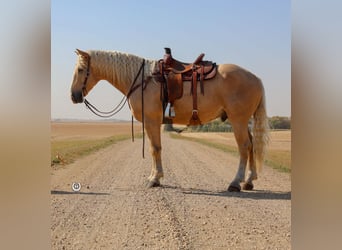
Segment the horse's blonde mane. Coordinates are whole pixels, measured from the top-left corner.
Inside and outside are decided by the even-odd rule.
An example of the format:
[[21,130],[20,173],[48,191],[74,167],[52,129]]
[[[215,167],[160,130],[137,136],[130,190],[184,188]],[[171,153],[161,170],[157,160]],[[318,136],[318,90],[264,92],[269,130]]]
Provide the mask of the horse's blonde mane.
[[[97,72],[93,72],[99,75],[104,76],[113,83],[120,83],[120,84],[128,82],[132,83],[132,82],[136,76],[143,61],[143,58],[131,54],[115,51],[106,51],[92,50],[88,52],[90,56],[91,64],[96,65]],[[149,60],[145,59],[145,64],[144,71],[145,77],[150,76],[156,69],[157,65],[157,61],[153,60]]]

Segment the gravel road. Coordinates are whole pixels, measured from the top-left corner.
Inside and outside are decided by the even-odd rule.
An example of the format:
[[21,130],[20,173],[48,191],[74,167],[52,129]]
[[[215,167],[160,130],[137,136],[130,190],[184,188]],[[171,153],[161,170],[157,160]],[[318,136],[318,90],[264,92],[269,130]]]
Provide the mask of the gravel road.
[[[291,249],[291,182],[289,174],[281,173],[266,166],[255,184],[255,190],[236,193],[225,192],[229,184],[235,175],[238,164],[238,158],[218,150],[197,143],[184,140],[171,139],[167,134],[162,134],[164,176],[161,187],[149,189],[145,187],[150,171],[151,158],[147,149],[143,160],[141,153],[142,139],[135,142],[123,141],[81,159],[72,164],[51,171],[51,235],[52,249],[245,249]],[[75,193],[70,186],[75,182],[79,182],[82,189]]]

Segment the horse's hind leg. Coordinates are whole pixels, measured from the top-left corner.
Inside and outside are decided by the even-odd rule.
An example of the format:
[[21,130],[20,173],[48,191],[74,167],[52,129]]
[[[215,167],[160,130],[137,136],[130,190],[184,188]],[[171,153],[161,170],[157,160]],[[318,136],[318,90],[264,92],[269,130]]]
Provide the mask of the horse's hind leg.
[[161,142],[160,127],[160,123],[155,122],[151,121],[146,121],[145,126],[146,131],[150,141],[150,150],[152,157],[152,166],[151,173],[148,179],[148,183],[147,186],[149,187],[153,187],[160,186],[160,180],[163,176],[163,172],[161,158]]
[[249,150],[249,160],[248,158],[249,163],[250,173],[248,178],[246,182],[243,187],[244,190],[252,190],[254,187],[252,181],[257,179],[257,175],[256,164],[254,156],[253,142],[253,138],[251,133],[249,129],[248,132],[248,133],[251,144],[251,146]]
[[248,157],[248,155],[251,149],[252,145],[248,132],[248,121],[243,123],[239,122],[232,122],[232,124],[236,141],[237,142],[240,155],[240,160],[238,170],[236,175],[234,179],[231,183],[228,188],[228,191],[233,192],[239,192],[241,189],[240,183],[245,181],[245,176],[246,168]]

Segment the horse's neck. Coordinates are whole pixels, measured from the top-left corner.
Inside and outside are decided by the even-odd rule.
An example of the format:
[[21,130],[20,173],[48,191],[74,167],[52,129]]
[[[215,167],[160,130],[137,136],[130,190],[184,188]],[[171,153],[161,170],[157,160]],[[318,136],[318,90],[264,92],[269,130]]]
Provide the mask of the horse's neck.
[[[139,71],[143,59],[131,55],[123,54],[118,52],[114,52],[98,53],[94,59],[93,67],[96,77],[100,80],[105,80],[109,82],[116,88],[126,95],[129,91],[134,80]],[[145,62],[150,65],[151,61]],[[144,74],[149,73],[148,71]]]

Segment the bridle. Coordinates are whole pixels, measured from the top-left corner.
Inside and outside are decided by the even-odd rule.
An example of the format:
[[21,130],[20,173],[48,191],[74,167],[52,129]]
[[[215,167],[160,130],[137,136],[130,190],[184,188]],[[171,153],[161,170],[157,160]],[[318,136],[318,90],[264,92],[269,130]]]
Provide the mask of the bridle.
[[87,65],[86,76],[84,80],[82,89],[83,95],[85,95],[87,91],[86,90],[86,86],[90,72],[90,57],[89,57]]

